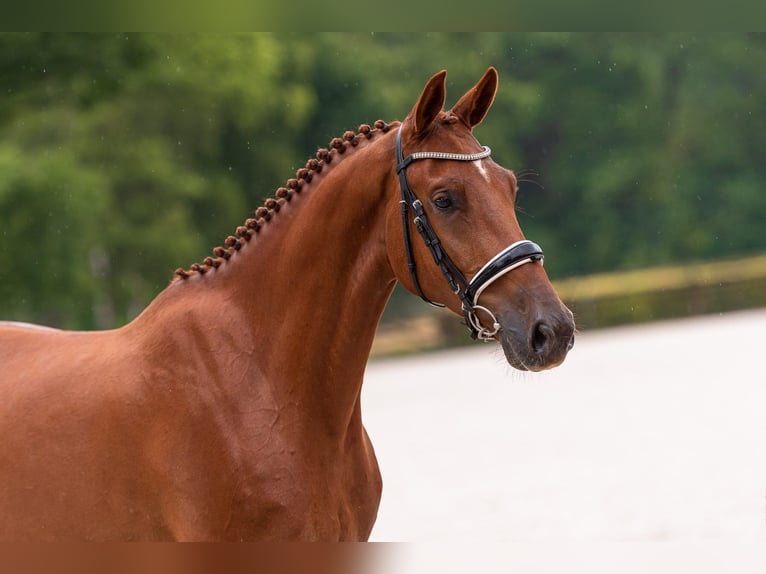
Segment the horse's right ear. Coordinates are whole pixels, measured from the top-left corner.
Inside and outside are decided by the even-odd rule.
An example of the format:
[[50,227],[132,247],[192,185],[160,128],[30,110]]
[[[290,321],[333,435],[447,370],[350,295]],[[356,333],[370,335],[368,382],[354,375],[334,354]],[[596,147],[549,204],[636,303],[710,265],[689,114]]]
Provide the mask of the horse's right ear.
[[498,85],[498,73],[494,67],[490,67],[485,73],[481,80],[458,101],[452,109],[452,112],[458,117],[471,129],[482,122],[494,100]]
[[447,73],[446,70],[442,70],[431,78],[425,86],[417,102],[407,117],[412,121],[413,129],[413,135],[418,136],[422,135],[427,129],[442,109],[446,98],[446,87],[445,82]]

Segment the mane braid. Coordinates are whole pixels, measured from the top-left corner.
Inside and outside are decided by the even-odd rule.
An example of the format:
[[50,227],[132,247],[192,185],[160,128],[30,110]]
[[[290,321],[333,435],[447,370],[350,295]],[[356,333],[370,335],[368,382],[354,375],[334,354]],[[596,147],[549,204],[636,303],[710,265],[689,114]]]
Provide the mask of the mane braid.
[[341,138],[333,138],[329,143],[329,148],[319,148],[315,157],[308,160],[304,167],[297,170],[294,178],[288,179],[285,186],[277,188],[274,197],[266,199],[263,205],[254,210],[255,217],[246,219],[243,225],[236,228],[235,235],[228,236],[224,242],[224,246],[218,246],[212,249],[214,257],[207,256],[202,263],[193,263],[188,270],[181,268],[176,269],[173,281],[184,280],[195,274],[203,274],[209,270],[220,267],[224,263],[247,242],[251,240],[280,210],[296,193],[300,193],[303,185],[311,182],[315,174],[319,174],[325,165],[330,164],[337,155],[341,155],[351,147],[356,147],[362,137],[369,139],[380,133],[388,132],[391,126],[383,120],[377,120],[372,127],[366,124],[359,125],[358,132],[346,131]]

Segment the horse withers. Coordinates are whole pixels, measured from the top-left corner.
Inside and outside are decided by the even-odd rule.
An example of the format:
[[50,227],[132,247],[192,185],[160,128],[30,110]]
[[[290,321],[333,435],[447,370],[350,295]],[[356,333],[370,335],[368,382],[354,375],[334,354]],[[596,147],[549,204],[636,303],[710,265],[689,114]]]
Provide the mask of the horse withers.
[[471,133],[490,109],[499,81],[493,68],[448,111],[443,111],[446,72],[434,75],[403,122],[363,125],[322,149],[202,263],[176,270],[175,279],[136,319],[119,329],[96,332],[72,332],[7,322],[0,325],[0,540],[366,540],[373,526],[381,496],[381,480],[373,448],[361,421],[360,395],[364,371],[379,319],[397,281],[428,301],[444,305],[464,318],[474,338],[499,341],[511,366],[534,372],[561,364],[573,342],[573,314],[560,302],[543,269],[541,248],[524,237],[515,216],[516,176],[496,163]]

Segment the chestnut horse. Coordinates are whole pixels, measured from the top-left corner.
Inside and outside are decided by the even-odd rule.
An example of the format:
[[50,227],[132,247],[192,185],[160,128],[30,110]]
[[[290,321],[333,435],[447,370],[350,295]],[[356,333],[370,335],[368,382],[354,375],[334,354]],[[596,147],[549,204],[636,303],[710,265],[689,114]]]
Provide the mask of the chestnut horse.
[[379,320],[397,280],[410,290],[463,316],[475,337],[499,341],[511,366],[535,372],[561,364],[573,342],[573,314],[560,302],[543,269],[541,248],[524,238],[513,208],[518,184],[513,173],[495,163],[471,133],[493,103],[498,80],[493,67],[449,111],[443,111],[446,71],[432,77],[402,123],[363,125],[323,149],[263,206],[201,264],[178,270],[174,281],[132,322],[112,331],[72,332],[11,322],[0,323],[0,540],[367,540],[374,524],[381,495],[381,479],[373,448],[361,421],[360,395],[365,367]]

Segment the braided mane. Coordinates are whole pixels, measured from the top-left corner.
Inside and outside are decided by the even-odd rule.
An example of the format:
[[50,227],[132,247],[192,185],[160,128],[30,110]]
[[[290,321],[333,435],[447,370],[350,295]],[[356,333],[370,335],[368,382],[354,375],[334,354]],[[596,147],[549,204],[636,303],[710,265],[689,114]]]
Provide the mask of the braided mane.
[[330,164],[336,156],[344,154],[347,149],[357,146],[362,137],[369,140],[377,134],[389,132],[391,125],[382,120],[376,120],[373,128],[366,124],[359,125],[358,133],[349,130],[344,133],[342,138],[333,138],[329,144],[329,148],[319,148],[315,157],[308,160],[304,168],[297,169],[295,177],[287,180],[286,185],[277,189],[274,197],[266,199],[263,205],[254,210],[255,217],[248,218],[243,225],[236,228],[235,235],[228,236],[224,242],[224,246],[218,246],[212,249],[214,257],[208,256],[201,263],[193,263],[188,270],[181,268],[176,269],[173,281],[184,280],[195,274],[203,274],[212,268],[218,268],[259,232],[263,225],[267,224],[294,195],[301,192],[303,185],[309,183],[315,175],[321,173],[324,166]]

